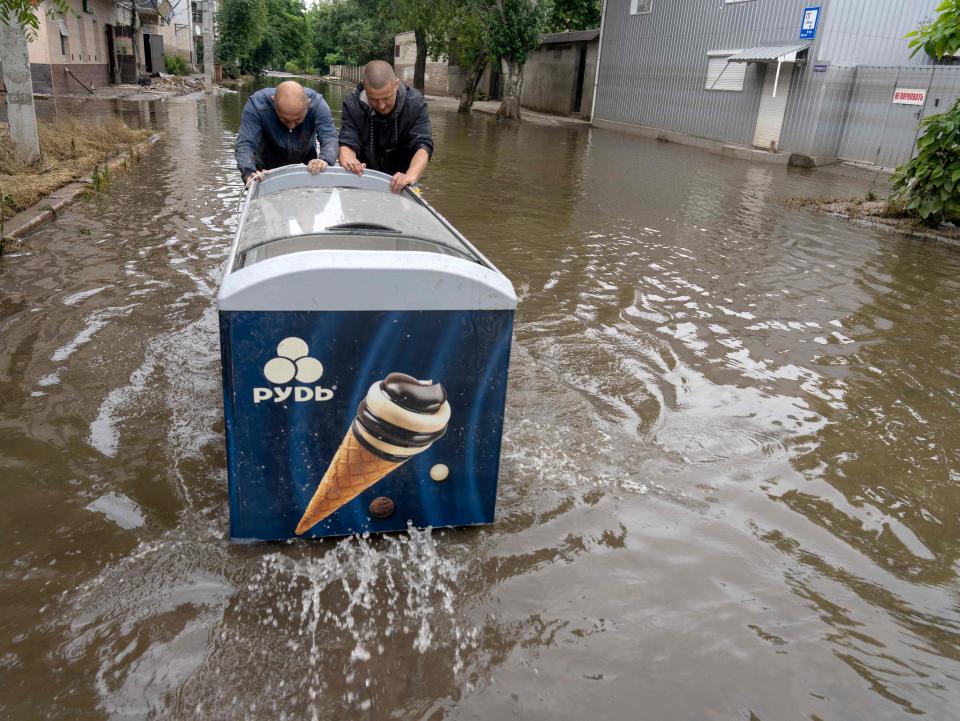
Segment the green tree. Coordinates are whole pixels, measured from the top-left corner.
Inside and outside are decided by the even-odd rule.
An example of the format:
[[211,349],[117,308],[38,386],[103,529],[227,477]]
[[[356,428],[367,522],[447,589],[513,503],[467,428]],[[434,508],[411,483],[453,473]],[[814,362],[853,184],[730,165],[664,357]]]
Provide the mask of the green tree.
[[[918,218],[927,225],[936,226],[945,220],[960,219],[960,100],[944,113],[928,117],[919,125],[922,133],[917,142],[917,156],[897,169],[893,177],[894,198],[903,203],[907,213]],[[938,17],[908,35],[915,54],[922,48],[933,57],[939,60],[960,50],[960,0],[947,0],[937,7]]]
[[307,12],[313,44],[313,63],[326,68],[332,64],[362,65],[373,59],[392,60],[393,34],[386,26],[379,4],[380,0],[335,0],[327,3],[317,4]]
[[266,0],[221,0],[217,20],[219,35],[216,49],[217,59],[223,65],[225,74],[248,73],[258,73],[262,68],[256,64],[255,54],[263,39],[267,24],[267,11]]
[[266,0],[266,25],[260,42],[251,53],[251,60],[259,67],[284,68],[289,63],[294,63],[301,72],[314,65],[314,50],[309,21],[305,11],[303,0]]
[[445,36],[450,39],[450,49],[447,57],[456,56],[460,64],[467,67],[468,71],[460,98],[458,112],[470,112],[474,101],[479,80],[489,63],[490,29],[496,7],[494,0],[447,0],[454,6],[452,11],[448,13],[448,25]]
[[[0,22],[6,25],[16,25],[24,34],[27,40],[35,40],[39,27],[39,19],[38,12],[40,8],[39,3],[32,0],[0,0]],[[57,13],[62,14],[71,11],[69,0],[50,0],[50,4],[46,10],[47,14],[52,15]]]
[[561,32],[576,31],[599,28],[601,16],[601,0],[553,0],[553,6],[547,22],[547,32]]
[[523,68],[529,53],[541,45],[541,35],[544,31],[551,7],[550,0],[496,0],[496,8],[492,15],[489,37],[489,47],[492,54],[500,59],[504,78],[503,96],[497,116],[512,119],[520,119],[520,104],[523,82]]
[[345,24],[342,28],[340,44],[341,52],[348,60],[349,64],[358,65],[363,64],[375,54],[381,43],[381,34],[376,26],[370,19],[357,17]]
[[424,91],[426,61],[429,54],[436,56],[441,54],[446,40],[443,30],[445,25],[444,8],[449,6],[441,0],[437,2],[423,2],[423,0],[384,0],[381,7],[388,27],[397,32],[414,31],[417,51],[414,69],[414,88]]
[[924,23],[915,31],[908,33],[906,37],[911,39],[909,45],[913,50],[911,57],[915,55],[923,48],[930,56],[939,59],[955,53],[960,47],[960,0],[945,0],[936,9],[938,16],[932,21]]

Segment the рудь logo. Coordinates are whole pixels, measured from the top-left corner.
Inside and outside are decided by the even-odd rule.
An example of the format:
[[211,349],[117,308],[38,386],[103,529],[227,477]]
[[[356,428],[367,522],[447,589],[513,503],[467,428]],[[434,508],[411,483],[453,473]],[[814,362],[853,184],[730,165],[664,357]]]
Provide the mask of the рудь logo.
[[[333,390],[316,385],[312,387],[323,375],[323,367],[320,361],[309,356],[309,347],[305,341],[296,337],[287,337],[277,345],[277,356],[266,363],[263,369],[264,377],[274,388],[260,387],[253,389],[253,400],[255,404],[271,399],[277,404],[291,399],[295,402],[315,401],[319,402],[330,400],[334,394]],[[288,385],[294,381],[304,384],[295,386]]]

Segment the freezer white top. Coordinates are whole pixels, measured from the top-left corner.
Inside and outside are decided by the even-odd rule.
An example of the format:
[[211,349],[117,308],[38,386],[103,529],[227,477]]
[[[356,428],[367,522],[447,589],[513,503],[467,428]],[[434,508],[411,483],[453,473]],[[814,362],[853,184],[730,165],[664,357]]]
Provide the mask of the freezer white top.
[[287,189],[257,198],[250,203],[239,239],[238,252],[246,255],[244,267],[260,260],[264,256],[252,251],[284,239],[298,238],[302,248],[311,246],[306,236],[320,236],[310,240],[320,247],[334,247],[347,250],[354,248],[362,249],[365,242],[372,238],[381,239],[385,249],[396,249],[391,241],[402,238],[421,241],[419,250],[459,255],[473,261],[477,260],[468,246],[425,205],[403,195],[362,188],[318,187],[300,187]]
[[249,190],[217,299],[220,310],[457,310],[514,309],[517,301],[510,281],[423,199],[409,190],[397,196],[389,191],[390,176],[369,170],[359,177],[336,167],[311,176],[302,165],[279,169]]

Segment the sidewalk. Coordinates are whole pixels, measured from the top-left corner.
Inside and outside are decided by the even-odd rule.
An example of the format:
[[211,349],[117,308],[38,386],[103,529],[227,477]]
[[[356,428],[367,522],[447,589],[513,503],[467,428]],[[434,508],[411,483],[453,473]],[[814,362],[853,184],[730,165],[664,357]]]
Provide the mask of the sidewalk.
[[[521,108],[521,121],[544,125],[589,125],[589,122],[581,118],[553,115],[542,113],[525,108]],[[457,109],[459,105],[459,98],[445,96],[425,95],[432,107],[441,107],[445,109]],[[500,101],[493,101],[475,101],[472,107],[473,111],[477,111],[495,116],[500,106]]]

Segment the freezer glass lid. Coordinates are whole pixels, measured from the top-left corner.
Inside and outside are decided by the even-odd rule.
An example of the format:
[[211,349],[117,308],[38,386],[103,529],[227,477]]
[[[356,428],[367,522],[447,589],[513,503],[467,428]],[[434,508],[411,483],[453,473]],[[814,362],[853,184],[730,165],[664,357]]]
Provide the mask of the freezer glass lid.
[[[369,247],[369,236],[416,239],[444,246],[468,257],[474,257],[472,250],[431,211],[411,198],[386,192],[352,188],[299,187],[274,192],[252,201],[243,222],[238,249],[240,253],[276,240],[305,236],[340,237],[344,242],[338,245],[344,249],[351,249],[351,238],[355,237],[357,250]],[[317,244],[328,247],[328,243]]]

